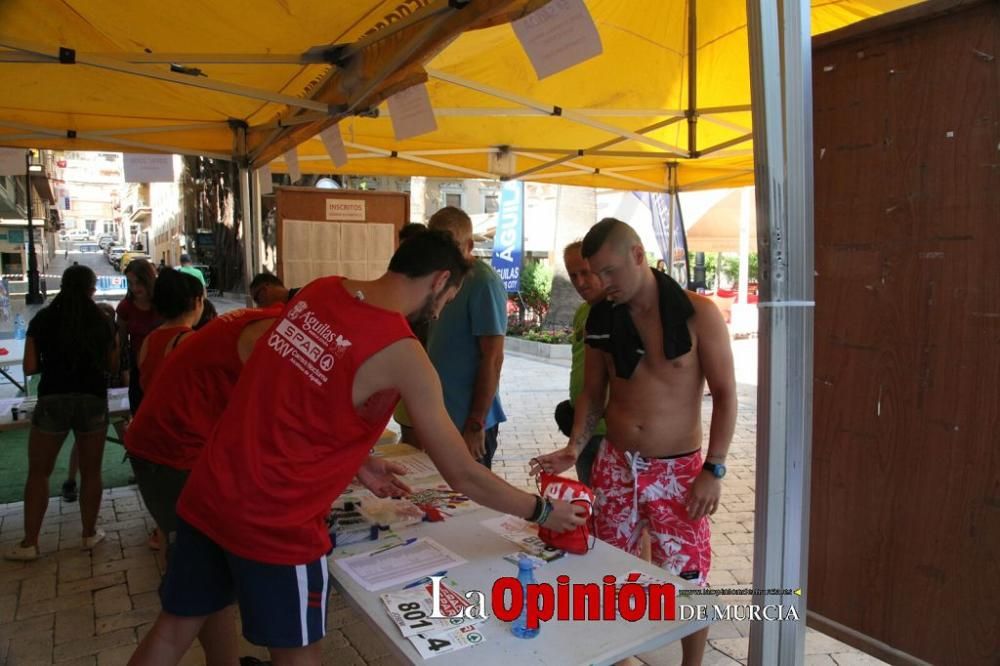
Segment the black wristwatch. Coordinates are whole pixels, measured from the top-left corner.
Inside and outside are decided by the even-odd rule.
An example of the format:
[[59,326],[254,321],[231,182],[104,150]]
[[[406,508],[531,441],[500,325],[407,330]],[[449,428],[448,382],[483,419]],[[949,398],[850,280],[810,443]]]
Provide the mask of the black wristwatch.
[[485,424],[482,420],[470,417],[465,421],[465,428],[472,432],[476,433],[480,432],[484,430]]
[[706,462],[703,465],[703,469],[710,472],[716,479],[722,479],[726,473],[726,464]]

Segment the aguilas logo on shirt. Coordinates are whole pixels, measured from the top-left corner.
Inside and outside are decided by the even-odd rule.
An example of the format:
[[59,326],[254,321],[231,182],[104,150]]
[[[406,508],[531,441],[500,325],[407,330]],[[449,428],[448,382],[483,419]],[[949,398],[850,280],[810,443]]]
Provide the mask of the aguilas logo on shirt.
[[330,324],[317,317],[309,308],[306,301],[300,300],[287,313],[270,334],[267,344],[283,358],[289,360],[306,375],[310,380],[319,385],[325,384],[328,379],[327,373],[333,368],[336,360],[344,355],[352,343],[341,335],[335,334]]

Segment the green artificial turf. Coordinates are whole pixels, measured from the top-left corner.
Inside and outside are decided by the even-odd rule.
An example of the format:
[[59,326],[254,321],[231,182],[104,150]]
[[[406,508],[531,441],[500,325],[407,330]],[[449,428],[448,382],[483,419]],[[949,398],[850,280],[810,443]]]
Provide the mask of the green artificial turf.
[[[28,466],[27,446],[29,430],[0,431],[0,503],[5,503],[22,501],[24,487]],[[122,446],[108,441],[105,445],[102,477],[104,489],[127,485],[132,472],[130,464],[123,460],[124,450]],[[54,471],[50,479],[50,489],[52,496],[60,495],[62,484],[65,480],[73,439],[71,432],[64,443],[57,460]]]

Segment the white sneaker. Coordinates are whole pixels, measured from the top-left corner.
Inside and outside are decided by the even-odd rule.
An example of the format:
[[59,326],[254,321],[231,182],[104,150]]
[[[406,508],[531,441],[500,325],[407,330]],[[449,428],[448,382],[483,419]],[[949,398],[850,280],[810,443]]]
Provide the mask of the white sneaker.
[[82,550],[89,550],[93,548],[105,538],[106,534],[101,528],[96,528],[94,535],[87,537],[83,537],[82,542]]
[[27,546],[23,546],[20,542],[12,548],[6,551],[3,556],[5,560],[20,561],[30,561],[37,560],[40,556],[38,545]]

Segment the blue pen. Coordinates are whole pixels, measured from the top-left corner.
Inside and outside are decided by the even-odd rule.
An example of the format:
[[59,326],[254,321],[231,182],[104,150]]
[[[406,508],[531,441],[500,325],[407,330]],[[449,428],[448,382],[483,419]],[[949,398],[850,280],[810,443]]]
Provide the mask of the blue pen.
[[386,551],[397,547],[409,545],[415,542],[418,538],[413,537],[408,539],[401,543],[388,546],[378,549],[369,553],[369,557],[373,556]]
[[422,585],[431,582],[431,577],[441,576],[445,576],[447,573],[447,571],[440,571],[435,573],[417,580],[404,586],[403,589],[408,589]]

